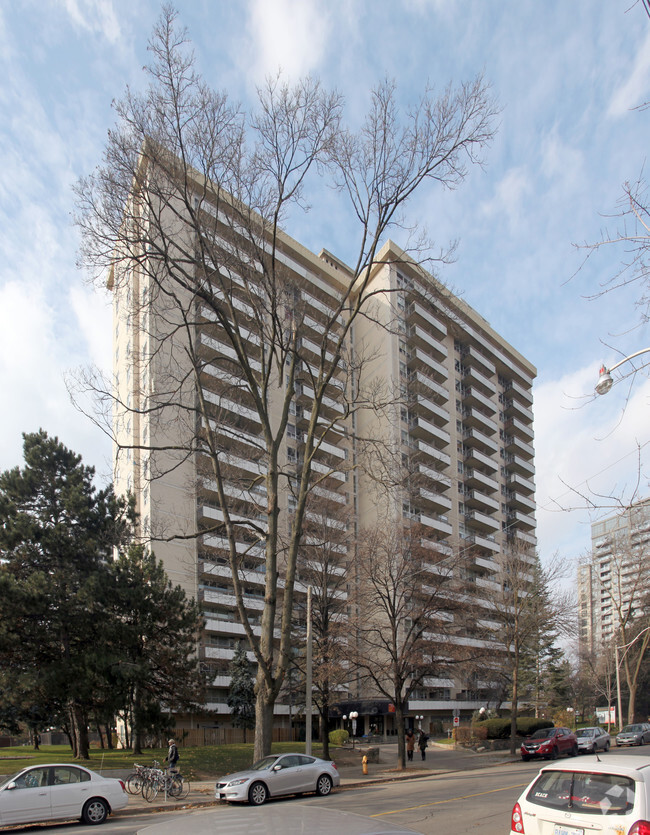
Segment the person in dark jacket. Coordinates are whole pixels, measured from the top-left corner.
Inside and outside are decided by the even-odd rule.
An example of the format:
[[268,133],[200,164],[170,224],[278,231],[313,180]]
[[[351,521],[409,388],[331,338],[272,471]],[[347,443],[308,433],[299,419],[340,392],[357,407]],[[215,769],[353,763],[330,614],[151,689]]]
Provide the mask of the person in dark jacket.
[[170,770],[175,770],[177,763],[179,759],[179,752],[174,739],[169,739],[168,743],[169,745],[168,754],[165,759],[168,763]]
[[421,757],[423,761],[426,759],[426,750],[429,737],[425,733],[421,728],[418,740],[418,746],[421,752]]

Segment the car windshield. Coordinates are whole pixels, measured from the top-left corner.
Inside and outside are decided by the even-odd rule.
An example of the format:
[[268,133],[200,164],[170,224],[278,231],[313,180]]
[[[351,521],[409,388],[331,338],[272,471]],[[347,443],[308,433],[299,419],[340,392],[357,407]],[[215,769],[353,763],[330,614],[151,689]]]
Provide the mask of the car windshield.
[[256,762],[251,766],[251,770],[261,771],[262,770],[266,770],[270,768],[275,764],[278,759],[278,755],[270,755]]
[[577,737],[592,737],[596,734],[596,729],[592,728],[584,728],[577,731]]
[[555,728],[547,728],[545,729],[541,729],[536,731],[531,737],[531,739],[545,739],[550,737],[554,735]]
[[637,733],[642,731],[643,729],[641,725],[628,725],[623,728],[622,733]]
[[555,770],[542,772],[527,794],[527,800],[533,804],[553,809],[571,811],[591,815],[627,815],[633,810],[635,794],[635,782],[628,777],[617,774],[601,774]]
[[14,772],[9,776],[4,778],[2,782],[0,784],[0,790],[2,789],[11,782],[15,779],[15,777],[21,772]]

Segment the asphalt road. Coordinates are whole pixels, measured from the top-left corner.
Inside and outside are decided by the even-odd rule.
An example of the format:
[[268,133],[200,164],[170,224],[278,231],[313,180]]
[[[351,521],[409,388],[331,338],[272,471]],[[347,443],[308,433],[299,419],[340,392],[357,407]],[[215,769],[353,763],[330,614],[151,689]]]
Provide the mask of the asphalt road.
[[[421,835],[438,835],[442,832],[453,831],[455,835],[479,832],[483,835],[503,835],[508,832],[511,809],[519,794],[544,763],[515,761],[485,766],[479,769],[445,773],[431,773],[422,777],[356,786],[336,791],[327,798],[313,796],[275,800],[260,809],[220,804],[195,811],[184,810],[144,814],[122,813],[98,828],[74,824],[55,824],[48,826],[33,826],[3,831],[2,835],[12,832],[54,833],[58,835],[136,835],[153,826],[146,835],[156,835],[157,824],[172,821],[171,831],[197,835],[204,829],[229,835],[236,832],[247,832],[254,835],[255,814],[272,810],[283,822],[282,832],[292,835],[291,824],[304,817],[306,808],[311,814],[318,809],[354,813],[376,823],[378,832],[385,825],[405,828]],[[613,749],[608,756],[624,757],[630,754],[650,754],[648,747],[631,749]],[[345,828],[331,828],[337,835],[346,835]]]

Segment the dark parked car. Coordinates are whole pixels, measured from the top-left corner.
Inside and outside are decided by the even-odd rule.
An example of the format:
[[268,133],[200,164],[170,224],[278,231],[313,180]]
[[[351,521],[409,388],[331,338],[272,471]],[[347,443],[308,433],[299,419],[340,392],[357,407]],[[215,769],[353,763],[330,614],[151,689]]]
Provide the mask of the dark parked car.
[[538,730],[523,742],[521,748],[522,760],[527,761],[532,758],[555,759],[561,754],[565,753],[572,757],[578,754],[578,745],[576,736],[569,728],[559,727],[553,727]]
[[650,741],[650,726],[646,723],[639,723],[635,724],[627,725],[616,735],[616,746],[636,745],[640,746]]
[[608,751],[611,743],[609,733],[600,727],[587,727],[579,729],[576,733],[578,748],[580,753],[597,753],[598,750]]

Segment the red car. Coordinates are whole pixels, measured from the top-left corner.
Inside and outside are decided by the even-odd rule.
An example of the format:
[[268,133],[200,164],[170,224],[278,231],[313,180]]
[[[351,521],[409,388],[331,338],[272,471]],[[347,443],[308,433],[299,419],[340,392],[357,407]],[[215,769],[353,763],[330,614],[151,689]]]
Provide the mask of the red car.
[[555,759],[561,754],[565,753],[570,756],[577,756],[578,750],[577,737],[570,729],[562,727],[552,727],[538,730],[521,744],[521,752],[522,760],[527,761],[532,758]]

